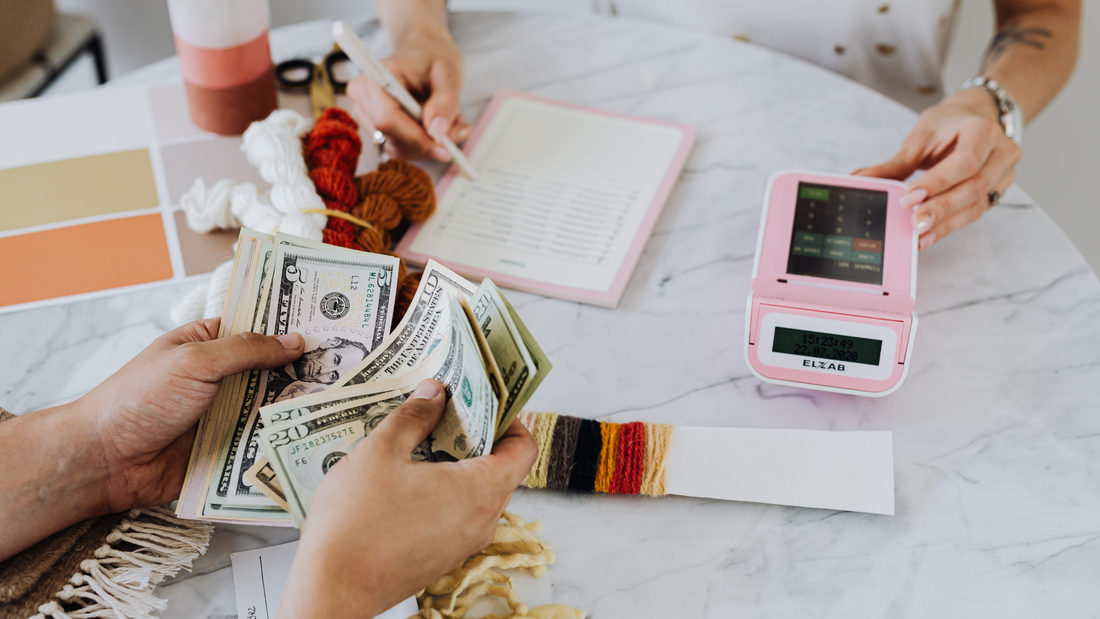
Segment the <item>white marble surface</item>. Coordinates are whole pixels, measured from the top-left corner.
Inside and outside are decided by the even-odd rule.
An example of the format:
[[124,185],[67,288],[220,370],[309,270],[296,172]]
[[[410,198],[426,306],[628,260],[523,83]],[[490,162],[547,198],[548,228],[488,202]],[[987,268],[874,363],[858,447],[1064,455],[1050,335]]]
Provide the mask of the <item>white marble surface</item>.
[[[841,173],[891,156],[916,116],[898,104],[823,70],[753,46],[645,24],[580,16],[515,16],[490,14],[456,16],[455,33],[466,58],[465,112],[476,119],[496,89],[509,86],[581,105],[695,124],[699,140],[618,309],[609,310],[517,293],[509,294],[556,365],[530,407],[600,419],[722,426],[894,430],[897,516],[889,517],[694,499],[582,496],[546,491],[518,491],[510,509],[542,522],[559,559],[542,581],[521,581],[524,600],[582,605],[592,617],[1097,617],[1100,606],[1100,283],[1046,214],[1016,187],[984,219],[921,254],[917,306],[920,324],[907,383],[891,397],[871,399],[766,386],[753,379],[742,359],[743,319],[764,183],[774,170],[792,166]],[[20,413],[72,398],[89,389],[169,327],[168,307],[184,288],[162,290],[0,316],[0,403]],[[209,554],[187,575],[160,589],[172,601],[164,617],[222,617],[236,614],[228,553],[294,539],[296,531],[220,526]],[[328,49],[324,23],[275,34],[275,52]],[[176,71],[171,61],[152,68],[145,77]]]

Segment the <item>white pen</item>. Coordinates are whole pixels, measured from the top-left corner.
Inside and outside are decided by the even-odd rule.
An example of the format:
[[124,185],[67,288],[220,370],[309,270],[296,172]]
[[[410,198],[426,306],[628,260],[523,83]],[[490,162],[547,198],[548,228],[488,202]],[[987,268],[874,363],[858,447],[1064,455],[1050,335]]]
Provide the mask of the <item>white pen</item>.
[[[355,32],[342,21],[336,20],[332,27],[332,34],[335,41],[355,65],[377,83],[401,105],[409,115],[418,121],[422,121],[422,107],[373,53],[368,49]],[[452,157],[455,164],[473,181],[477,178],[472,165],[459,148],[448,136],[444,135],[439,142]]]

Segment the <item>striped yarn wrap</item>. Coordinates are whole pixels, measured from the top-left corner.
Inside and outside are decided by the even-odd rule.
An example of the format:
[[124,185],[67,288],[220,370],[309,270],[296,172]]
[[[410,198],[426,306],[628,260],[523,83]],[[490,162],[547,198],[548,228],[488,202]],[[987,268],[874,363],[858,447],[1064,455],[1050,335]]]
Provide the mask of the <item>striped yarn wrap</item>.
[[666,474],[666,461],[673,430],[672,425],[635,422],[620,424],[583,419],[554,413],[523,411],[518,418],[534,436],[539,448],[539,454],[524,482],[524,487],[618,494],[667,495]]

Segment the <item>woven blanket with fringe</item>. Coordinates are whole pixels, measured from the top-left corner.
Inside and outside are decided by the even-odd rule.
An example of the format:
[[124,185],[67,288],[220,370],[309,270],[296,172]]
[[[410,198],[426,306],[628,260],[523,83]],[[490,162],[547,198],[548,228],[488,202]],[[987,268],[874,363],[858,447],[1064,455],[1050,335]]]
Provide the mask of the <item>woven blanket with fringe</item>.
[[[76,524],[45,539],[0,564],[0,619],[149,619],[167,606],[167,601],[153,595],[156,586],[182,569],[190,569],[193,560],[206,551],[213,529],[208,523],[176,519],[170,510],[159,506],[92,518]],[[0,408],[0,424],[15,416]]]

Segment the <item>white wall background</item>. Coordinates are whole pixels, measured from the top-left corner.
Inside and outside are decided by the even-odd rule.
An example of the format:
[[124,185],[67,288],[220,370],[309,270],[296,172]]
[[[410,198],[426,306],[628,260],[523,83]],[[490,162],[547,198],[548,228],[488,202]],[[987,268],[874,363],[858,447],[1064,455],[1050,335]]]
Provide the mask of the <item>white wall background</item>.
[[[1075,73],[1058,97],[1024,132],[1023,157],[1017,168],[1017,182],[1049,212],[1082,252],[1095,271],[1100,272],[1100,0],[1084,0],[1084,15],[1080,53]],[[992,1],[986,0],[963,0],[952,48],[945,71],[945,79],[951,93],[963,82],[974,75],[993,31]]]
[[[1100,0],[1086,0],[1080,57],[1075,74],[1061,95],[1025,130],[1023,159],[1018,167],[1018,183],[1050,213],[1086,257],[1095,271],[1100,271],[1100,77]],[[175,54],[165,0],[56,0],[59,10],[96,16],[104,32],[110,75],[118,76],[154,61]],[[944,75],[950,91],[974,74],[994,29],[991,0],[963,0],[951,54]],[[376,12],[373,0],[270,0],[273,25],[279,26],[322,17],[347,17]],[[590,10],[590,0],[450,0],[452,10]],[[60,92],[89,87],[92,83],[90,62],[85,64],[50,91]]]

